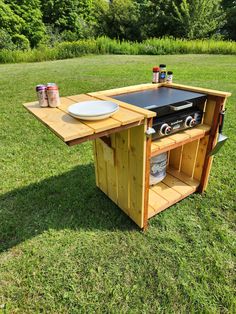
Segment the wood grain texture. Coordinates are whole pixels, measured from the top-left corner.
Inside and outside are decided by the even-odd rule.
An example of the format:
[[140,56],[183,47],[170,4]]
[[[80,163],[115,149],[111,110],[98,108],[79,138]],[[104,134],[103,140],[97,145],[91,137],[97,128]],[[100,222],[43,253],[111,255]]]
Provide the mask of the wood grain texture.
[[26,109],[50,129],[60,138],[66,142],[78,138],[94,134],[94,130],[82,123],[78,120],[70,116],[64,112],[57,108],[41,108],[37,101],[32,103],[28,103],[24,105]]
[[195,140],[195,141],[185,144],[183,147],[181,163],[180,171],[184,173],[190,177],[192,177],[194,172],[195,165],[198,148],[199,144],[199,140]]
[[209,134],[210,130],[211,127],[207,125],[202,124],[190,129],[181,131],[176,134],[175,134],[153,141],[151,147],[151,155],[154,156],[166,151],[174,149],[180,146],[201,138]]
[[166,84],[166,83],[161,86],[164,86],[172,88],[180,89],[188,91],[190,91],[207,94],[207,95],[218,96],[226,98],[232,95],[230,94],[232,93],[226,92],[215,90],[198,87],[190,86],[179,84],[174,83],[170,84]]

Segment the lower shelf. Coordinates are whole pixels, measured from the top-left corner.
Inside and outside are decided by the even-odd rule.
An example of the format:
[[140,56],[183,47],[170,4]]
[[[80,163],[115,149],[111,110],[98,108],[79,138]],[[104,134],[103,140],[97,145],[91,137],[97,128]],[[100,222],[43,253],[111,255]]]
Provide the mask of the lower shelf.
[[194,193],[199,185],[199,181],[196,180],[177,170],[168,167],[167,175],[163,181],[154,186],[150,187],[149,192],[149,199],[148,218],[150,218],[167,208],[191,194]]

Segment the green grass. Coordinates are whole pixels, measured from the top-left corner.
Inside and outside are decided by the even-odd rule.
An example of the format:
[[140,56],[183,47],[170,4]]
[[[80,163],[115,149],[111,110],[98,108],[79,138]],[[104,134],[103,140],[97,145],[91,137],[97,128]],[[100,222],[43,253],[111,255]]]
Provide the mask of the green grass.
[[2,49],[0,52],[0,63],[38,62],[50,60],[68,59],[90,54],[110,54],[133,55],[157,55],[192,54],[190,53],[199,54],[213,54],[236,55],[236,43],[233,41],[223,41],[210,39],[206,40],[197,40],[175,39],[171,37],[157,38],[150,39],[140,42],[133,42],[116,40],[105,37],[101,37],[96,39],[86,39],[73,42],[64,42],[56,44],[54,47],[49,47],[43,46],[26,51],[15,50],[11,51]]
[[[235,198],[236,182],[235,178],[236,158],[235,136],[236,114],[235,110],[236,94],[236,56],[183,55],[179,56],[113,56],[82,57],[78,59],[40,63],[1,65],[0,97],[1,135],[0,147],[1,175],[0,220],[0,312],[6,313],[236,313],[234,275],[235,249]],[[61,95],[69,95],[136,84],[151,81],[151,66],[167,62],[169,69],[173,69],[175,82],[233,92],[233,96],[229,99],[225,133],[231,138],[215,159],[207,191],[204,195],[194,194],[150,220],[150,226],[146,233],[140,232],[130,219],[117,208],[95,185],[92,146],[90,142],[69,148],[27,112],[22,108],[22,103],[35,99],[34,85],[54,81],[59,83]]]

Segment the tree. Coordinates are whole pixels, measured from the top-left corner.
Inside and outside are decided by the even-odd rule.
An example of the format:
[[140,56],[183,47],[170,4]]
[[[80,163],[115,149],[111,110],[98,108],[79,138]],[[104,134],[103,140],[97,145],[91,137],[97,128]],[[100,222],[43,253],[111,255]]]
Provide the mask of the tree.
[[2,29],[6,32],[11,35],[16,34],[21,32],[24,25],[24,20],[16,14],[14,12],[10,7],[9,5],[0,0],[0,29]]
[[236,1],[234,0],[223,0],[222,3],[222,5],[226,13],[226,23],[223,29],[224,33],[225,33],[227,38],[231,39],[236,40]]
[[104,17],[106,25],[106,35],[112,38],[131,40],[140,40],[140,32],[138,26],[137,28],[139,22],[140,16],[138,8],[137,3],[131,0],[113,0],[110,4],[109,9],[106,16]]
[[225,15],[222,10],[220,4],[222,0],[182,0],[180,4],[175,3],[174,1],[173,6],[174,10],[172,16],[175,22],[175,30],[173,34],[178,37],[182,37],[191,39],[198,38],[205,38],[210,36],[220,31],[220,30],[224,24]]
[[42,14],[40,8],[40,0],[5,0],[5,3],[8,4],[11,9],[14,13],[16,15],[21,18],[24,22],[22,26],[21,33],[22,34],[26,36],[29,40],[31,44],[32,47],[37,46],[43,38],[45,35],[45,27],[42,20]]

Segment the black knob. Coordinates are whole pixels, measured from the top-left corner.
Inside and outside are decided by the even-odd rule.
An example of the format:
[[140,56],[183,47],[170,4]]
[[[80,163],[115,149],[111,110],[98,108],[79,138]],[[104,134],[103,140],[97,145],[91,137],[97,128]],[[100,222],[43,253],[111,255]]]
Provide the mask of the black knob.
[[196,121],[192,116],[188,116],[185,121],[185,126],[188,127],[194,127],[196,125]]
[[163,135],[169,135],[171,132],[171,127],[166,123],[165,123],[161,126],[160,130],[160,134]]

